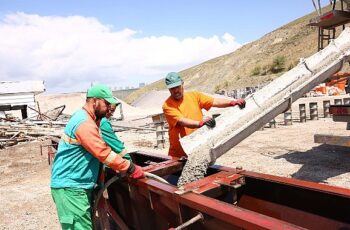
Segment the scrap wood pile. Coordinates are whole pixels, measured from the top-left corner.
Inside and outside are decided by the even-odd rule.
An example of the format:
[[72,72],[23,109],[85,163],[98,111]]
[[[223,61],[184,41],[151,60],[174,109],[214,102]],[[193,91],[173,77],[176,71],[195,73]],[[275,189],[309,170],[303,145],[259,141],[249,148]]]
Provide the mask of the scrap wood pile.
[[32,110],[38,114],[33,117],[29,118],[29,120],[33,120],[34,119],[44,121],[52,121],[61,120],[69,118],[69,116],[62,113],[65,108],[65,105],[62,105],[58,107],[52,109],[45,112],[41,112],[40,109],[39,102],[37,102],[37,109],[29,106],[27,107],[31,110]]
[[156,130],[153,124],[149,124],[134,126],[136,125],[130,125],[120,124],[115,122],[113,123],[112,124],[113,129],[115,132],[130,131],[140,131],[151,132],[155,132]]
[[65,123],[59,123],[55,124],[49,123],[44,123],[42,122],[39,124],[34,123],[36,122],[28,121],[26,123],[14,122],[5,122],[1,121],[0,124],[0,149],[18,144],[19,142],[24,142],[47,139],[58,138],[60,137],[64,129]]
[[6,114],[5,112],[5,117],[0,117],[0,149],[18,144],[18,143],[39,140],[44,140],[48,139],[55,140],[59,139],[62,133],[64,128],[67,123],[70,116],[62,113],[65,108],[65,105],[62,105],[53,109],[43,112],[40,109],[39,103],[37,101],[37,108],[33,108],[29,106],[26,107],[34,111],[37,115],[21,120],[17,117],[12,116],[12,114]]

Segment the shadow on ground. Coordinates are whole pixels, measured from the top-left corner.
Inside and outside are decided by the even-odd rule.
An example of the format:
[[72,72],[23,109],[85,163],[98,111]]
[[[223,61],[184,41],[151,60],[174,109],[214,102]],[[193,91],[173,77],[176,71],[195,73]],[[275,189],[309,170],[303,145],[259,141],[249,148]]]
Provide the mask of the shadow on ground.
[[319,183],[319,182],[326,183],[327,179],[346,173],[350,172],[350,147],[333,146],[324,144],[319,146],[305,152],[296,151],[292,152],[279,156],[274,157],[274,159],[279,159],[283,158],[290,162],[294,164],[301,164],[302,166],[297,172],[291,175],[293,178],[311,181]]

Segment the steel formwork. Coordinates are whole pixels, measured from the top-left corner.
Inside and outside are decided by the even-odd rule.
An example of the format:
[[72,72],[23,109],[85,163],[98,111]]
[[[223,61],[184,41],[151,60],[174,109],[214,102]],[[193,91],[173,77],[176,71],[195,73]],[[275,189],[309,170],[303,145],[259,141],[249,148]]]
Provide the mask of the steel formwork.
[[[107,170],[106,175],[107,180],[115,179],[115,182],[108,184],[108,196],[98,200],[96,205],[99,218],[95,222],[96,226],[100,225],[105,229],[166,229],[173,228],[182,229],[187,225],[186,229],[350,229],[350,190],[311,182],[257,173],[214,165],[209,168],[205,178],[188,184],[180,188],[174,185],[163,183],[153,179],[132,180],[122,177],[111,170]],[[144,170],[170,180],[178,178],[185,162],[177,158],[168,158],[163,155],[149,154],[142,152],[136,152],[131,154],[134,162],[142,166]]]

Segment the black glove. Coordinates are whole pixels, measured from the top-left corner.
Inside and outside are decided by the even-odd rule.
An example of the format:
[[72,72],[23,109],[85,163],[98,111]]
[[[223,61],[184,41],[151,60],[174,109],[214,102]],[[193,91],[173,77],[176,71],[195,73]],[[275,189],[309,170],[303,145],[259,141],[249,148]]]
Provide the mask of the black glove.
[[216,122],[214,118],[208,118],[203,120],[199,123],[199,127],[202,127],[203,125],[207,125],[208,127],[213,128],[216,126]]
[[240,99],[238,100],[234,101],[236,100],[234,100],[230,102],[231,106],[233,106],[238,105],[240,109],[246,108],[245,107],[246,101],[244,99]]

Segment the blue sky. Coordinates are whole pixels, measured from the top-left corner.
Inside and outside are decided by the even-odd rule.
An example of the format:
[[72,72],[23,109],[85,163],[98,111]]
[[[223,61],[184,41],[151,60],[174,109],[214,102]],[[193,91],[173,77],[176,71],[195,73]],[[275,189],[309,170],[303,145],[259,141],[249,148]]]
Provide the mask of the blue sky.
[[[55,1],[45,0],[0,0],[0,80],[45,80],[46,92],[83,91],[93,82],[107,83],[114,88],[129,86],[137,86],[140,82],[150,83],[163,77],[168,72],[182,70],[212,58],[232,52],[240,46],[253,41],[285,24],[314,11],[312,0],[301,0],[283,1],[277,0],[263,1],[259,0],[247,1],[222,0],[214,1],[205,0],[151,1],[141,1],[129,0],[121,1],[59,0]],[[322,6],[326,5],[330,1],[322,0]]]

